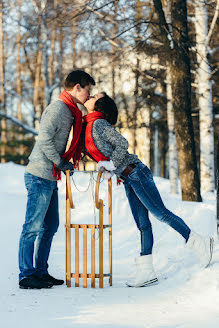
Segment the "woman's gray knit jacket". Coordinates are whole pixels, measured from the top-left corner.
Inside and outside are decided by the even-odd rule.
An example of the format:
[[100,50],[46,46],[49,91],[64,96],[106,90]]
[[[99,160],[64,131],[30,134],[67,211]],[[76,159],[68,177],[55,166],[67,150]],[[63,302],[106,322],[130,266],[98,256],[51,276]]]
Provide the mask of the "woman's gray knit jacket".
[[95,144],[99,151],[105,156],[110,158],[113,162],[116,168],[114,172],[117,176],[120,176],[124,169],[130,164],[139,163],[140,161],[136,155],[128,153],[128,147],[129,145],[127,140],[118,132],[104,119],[99,119],[94,122],[92,130],[92,136]]

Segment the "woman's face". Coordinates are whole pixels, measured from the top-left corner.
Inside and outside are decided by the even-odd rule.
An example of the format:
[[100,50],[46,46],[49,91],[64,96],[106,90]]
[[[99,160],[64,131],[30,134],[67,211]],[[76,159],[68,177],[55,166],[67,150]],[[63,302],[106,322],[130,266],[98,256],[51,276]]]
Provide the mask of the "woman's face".
[[97,94],[92,97],[90,97],[90,99],[85,102],[84,105],[86,108],[89,114],[90,113],[94,111],[95,103],[96,101],[104,96],[102,93],[98,93],[100,94]]

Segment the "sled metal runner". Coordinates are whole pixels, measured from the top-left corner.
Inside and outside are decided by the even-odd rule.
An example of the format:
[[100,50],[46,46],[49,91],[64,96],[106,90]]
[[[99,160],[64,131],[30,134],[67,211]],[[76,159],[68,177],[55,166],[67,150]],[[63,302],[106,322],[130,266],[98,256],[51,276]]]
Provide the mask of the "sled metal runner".
[[[99,224],[71,224],[71,211],[74,207],[71,190],[70,177],[70,172],[66,171],[66,222],[65,226],[66,230],[66,283],[67,287],[71,287],[71,278],[75,278],[75,287],[79,287],[79,278],[83,278],[83,287],[87,289],[87,279],[91,278],[91,287],[95,289],[95,279],[99,278],[99,288],[103,288],[103,277],[109,277],[109,286],[112,286],[112,182],[110,178],[108,181],[108,210],[109,224],[103,224],[103,200],[99,198],[99,189],[101,177],[103,171],[100,170],[97,177],[95,192],[95,205],[99,212]],[[103,229],[109,229],[109,273],[104,273],[103,266]],[[87,273],[87,229],[91,229],[91,273]],[[97,229],[99,233],[99,272],[95,273],[95,232]],[[74,273],[71,272],[71,229],[74,229],[75,241],[75,254]],[[83,248],[83,272],[79,273],[79,247]],[[79,230],[82,229],[83,241],[82,245],[80,246]]]

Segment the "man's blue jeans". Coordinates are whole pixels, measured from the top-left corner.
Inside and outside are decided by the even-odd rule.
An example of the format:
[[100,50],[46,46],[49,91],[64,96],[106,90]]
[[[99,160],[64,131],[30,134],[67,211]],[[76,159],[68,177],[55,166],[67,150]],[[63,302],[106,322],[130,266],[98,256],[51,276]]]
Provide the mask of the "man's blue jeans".
[[177,216],[168,210],[164,205],[158,190],[154,182],[152,173],[151,173],[150,169],[141,162],[140,162],[127,177],[124,183],[125,188],[126,192],[133,215],[138,228],[141,234],[141,255],[145,255],[152,254],[153,240],[153,236],[151,223],[148,215],[148,211],[152,213],[155,217],[161,221],[166,223],[174,229],[184,237],[187,242],[190,233],[190,229],[181,218]]
[[[19,250],[19,265],[20,271],[19,278],[20,280],[32,274],[41,275],[47,273],[48,265],[48,259],[53,237],[58,228],[59,224],[58,197],[57,181],[52,181],[35,176],[29,173],[25,172],[24,179],[25,177],[25,184],[28,194],[26,213],[25,221],[20,239]],[[35,266],[33,262],[34,250],[35,252]],[[34,244],[37,237],[36,245]]]

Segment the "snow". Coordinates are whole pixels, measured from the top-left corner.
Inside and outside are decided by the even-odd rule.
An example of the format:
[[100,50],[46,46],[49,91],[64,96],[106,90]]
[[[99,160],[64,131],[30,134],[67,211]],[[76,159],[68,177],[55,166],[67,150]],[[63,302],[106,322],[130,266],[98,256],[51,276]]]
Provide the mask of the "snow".
[[[216,234],[215,199],[215,193],[204,193],[204,203],[182,202],[179,195],[169,195],[169,181],[155,176],[155,181],[167,207],[185,220],[191,228],[202,234],[213,235],[216,240],[212,263],[207,269],[200,269],[197,259],[192,252],[185,248],[181,236],[166,225],[151,217],[154,234],[154,266],[158,276],[159,284],[143,288],[127,288],[124,283],[128,277],[128,273],[133,267],[134,259],[139,253],[139,235],[130,211],[123,186],[117,186],[114,178],[113,183],[113,286],[108,288],[108,280],[104,277],[104,289],[78,288],[62,286],[58,286],[48,290],[22,290],[18,288],[18,263],[17,258],[19,238],[25,214],[26,200],[26,193],[23,181],[24,167],[12,163],[0,164],[0,203],[1,227],[0,252],[1,266],[0,295],[1,305],[0,309],[1,327],[61,328],[70,327],[85,328],[101,327],[112,328],[125,327],[170,328],[219,328],[219,247]],[[65,176],[59,184],[60,206],[60,227],[54,239],[49,262],[49,273],[59,278],[65,278]],[[72,182],[73,198],[76,208],[72,213],[72,223],[94,223],[94,218],[91,188],[87,193],[78,192]],[[89,182],[89,174],[79,172],[74,174],[74,182],[78,188],[85,190]],[[101,197],[106,200],[107,190],[105,181],[101,186]],[[104,272],[108,271],[107,262],[107,253],[105,252]],[[104,239],[107,246],[107,236],[105,232]],[[107,203],[103,217],[106,218]]]

